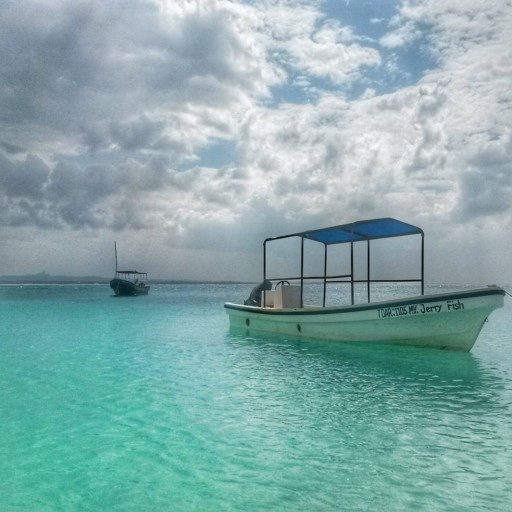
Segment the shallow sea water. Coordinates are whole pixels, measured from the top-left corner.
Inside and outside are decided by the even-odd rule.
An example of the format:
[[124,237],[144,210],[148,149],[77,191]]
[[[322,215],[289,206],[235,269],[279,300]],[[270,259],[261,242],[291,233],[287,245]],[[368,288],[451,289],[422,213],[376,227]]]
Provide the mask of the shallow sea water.
[[512,500],[512,298],[505,297],[505,307],[493,313],[470,354],[403,347],[354,345],[293,339],[253,338],[230,332],[222,303],[247,297],[251,285],[195,285],[154,285],[147,297],[115,298],[107,286],[0,286],[0,511],[426,511],[508,511]]

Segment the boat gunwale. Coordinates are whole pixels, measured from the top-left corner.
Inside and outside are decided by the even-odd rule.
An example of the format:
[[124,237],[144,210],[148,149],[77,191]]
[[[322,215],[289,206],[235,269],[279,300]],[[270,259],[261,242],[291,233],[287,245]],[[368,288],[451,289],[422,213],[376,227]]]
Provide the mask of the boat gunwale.
[[380,301],[369,303],[338,306],[308,306],[301,308],[276,308],[252,306],[232,303],[228,302],[224,304],[225,309],[235,310],[262,315],[326,315],[340,313],[347,313],[380,309],[384,307],[410,305],[465,298],[472,298],[495,295],[505,295],[505,290],[497,286],[492,287],[425,295],[407,297],[403,298]]

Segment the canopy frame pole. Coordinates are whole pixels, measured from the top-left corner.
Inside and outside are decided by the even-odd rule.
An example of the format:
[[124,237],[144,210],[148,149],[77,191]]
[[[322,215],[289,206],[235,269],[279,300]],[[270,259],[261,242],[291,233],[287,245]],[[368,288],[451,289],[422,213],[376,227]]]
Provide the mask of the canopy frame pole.
[[421,295],[424,295],[424,233],[421,233]]
[[303,308],[303,296],[304,276],[304,238],[305,237],[301,236],[301,268],[300,289],[300,307]]
[[328,245],[324,243],[324,274],[323,301],[323,307],[325,307],[326,303],[326,294],[327,274],[327,263]]
[[[266,245],[267,241],[266,239],[263,243],[263,283],[267,282],[266,281]],[[266,307],[266,293],[263,293],[263,307]]]
[[352,240],[350,243],[350,249],[351,269],[350,275],[351,277],[351,302],[353,306],[354,304],[354,244]]
[[370,240],[367,240],[367,299],[369,304],[370,302],[370,288],[371,284],[370,273]]

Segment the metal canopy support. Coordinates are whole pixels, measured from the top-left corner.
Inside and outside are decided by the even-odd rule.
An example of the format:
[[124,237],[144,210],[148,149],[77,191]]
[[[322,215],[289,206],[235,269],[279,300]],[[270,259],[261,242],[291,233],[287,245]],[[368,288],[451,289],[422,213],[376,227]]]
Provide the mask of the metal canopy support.
[[354,244],[351,240],[350,244],[350,248],[351,254],[350,252],[351,264],[351,271],[350,275],[351,279],[351,303],[353,306],[354,302]]
[[323,299],[323,307],[325,307],[326,303],[326,295],[327,275],[327,252],[328,254],[327,248],[328,248],[327,244],[324,244],[324,278]]
[[300,306],[302,309],[303,305],[303,294],[304,274],[304,237],[301,237],[301,265],[300,290]]
[[370,281],[371,283],[370,276],[370,240],[367,240],[367,299],[369,304],[370,302]]
[[424,295],[424,235],[425,234],[421,233],[421,295]]
[[[263,244],[263,281],[265,284],[266,280],[266,246],[267,240],[265,240]],[[263,307],[266,307],[266,293],[263,293]]]

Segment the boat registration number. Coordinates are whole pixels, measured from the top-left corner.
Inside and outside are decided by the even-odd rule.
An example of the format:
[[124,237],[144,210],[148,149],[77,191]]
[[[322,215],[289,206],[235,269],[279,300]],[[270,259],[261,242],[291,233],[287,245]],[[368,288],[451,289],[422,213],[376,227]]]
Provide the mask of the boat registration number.
[[440,313],[442,311],[453,311],[465,309],[464,302],[459,300],[455,301],[450,300],[443,304],[437,304],[429,305],[422,303],[382,308],[378,309],[378,314],[379,318],[389,318],[403,316],[412,316],[422,314]]

